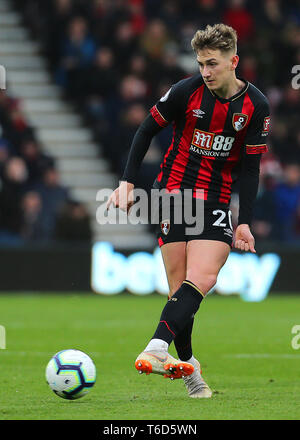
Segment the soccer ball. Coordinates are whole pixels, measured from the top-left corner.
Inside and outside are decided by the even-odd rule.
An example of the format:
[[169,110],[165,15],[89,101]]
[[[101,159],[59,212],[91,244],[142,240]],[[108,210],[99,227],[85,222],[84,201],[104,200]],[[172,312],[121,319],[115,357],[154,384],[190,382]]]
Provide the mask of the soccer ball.
[[65,399],[77,399],[87,394],[96,382],[96,369],[94,363],[88,355],[81,351],[74,349],[67,349],[59,352],[54,355],[49,362],[46,368],[46,380],[51,389],[59,396]]

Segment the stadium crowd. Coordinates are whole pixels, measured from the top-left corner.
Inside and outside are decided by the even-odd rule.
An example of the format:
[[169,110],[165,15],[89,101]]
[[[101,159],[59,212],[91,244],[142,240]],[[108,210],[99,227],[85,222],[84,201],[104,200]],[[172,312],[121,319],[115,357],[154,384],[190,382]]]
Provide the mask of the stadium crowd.
[[[44,0],[23,0],[22,5],[16,1],[16,7],[22,8],[24,20],[31,30],[34,37],[41,41],[56,83],[62,86],[66,96],[82,114],[94,131],[95,138],[104,149],[114,171],[121,176],[134,133],[147,114],[148,110],[175,82],[196,72],[198,67],[189,42],[197,29],[213,23],[224,22],[237,30],[239,41],[238,52],[241,57],[237,75],[252,82],[266,94],[271,104],[272,129],[269,141],[269,152],[262,157],[260,185],[252,227],[257,240],[273,240],[300,244],[300,91],[293,81],[292,67],[300,64],[300,1],[282,0],[249,1],[243,0],[112,0]],[[40,185],[47,185],[42,169],[56,170],[52,160],[42,152],[29,127],[19,120],[18,105],[10,107],[10,118],[14,128],[7,148],[8,137],[3,133],[0,150],[1,170],[2,177],[7,174],[13,153],[19,181],[24,185],[25,168],[28,173],[27,180],[37,179]],[[160,162],[170,142],[171,127],[161,132],[153,141],[141,167],[139,186],[149,189],[158,171]],[[18,209],[22,211],[22,227],[22,234],[28,233],[27,221],[40,207],[43,190],[22,196]],[[65,190],[61,188],[56,194],[60,200],[68,198]],[[237,212],[237,196],[233,193],[232,202],[233,212]],[[2,94],[1,108],[6,105],[3,101],[11,99]],[[35,158],[33,167],[29,164],[32,154]],[[1,110],[1,122],[5,116]],[[3,185],[0,198],[3,199]],[[52,237],[55,229],[52,223]],[[16,149],[12,153],[11,144]],[[30,234],[38,234],[38,229]]]
[[0,91],[0,244],[10,246],[17,246],[28,243],[48,243],[52,240],[67,241],[74,241],[91,240],[91,234],[89,217],[83,205],[76,201],[72,200],[67,190],[60,184],[59,176],[54,159],[43,151],[41,146],[36,138],[34,128],[29,125],[22,110],[22,103],[17,99],[11,97],[4,91]]

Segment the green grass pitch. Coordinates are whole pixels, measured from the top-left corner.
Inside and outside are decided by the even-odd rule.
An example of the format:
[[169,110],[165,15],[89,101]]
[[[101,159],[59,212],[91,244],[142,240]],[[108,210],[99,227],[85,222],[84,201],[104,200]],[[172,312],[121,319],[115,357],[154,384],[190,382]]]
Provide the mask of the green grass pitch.
[[[157,294],[143,297],[126,294],[109,297],[89,293],[67,294],[8,294],[0,294],[0,324],[6,327],[6,349],[0,350],[1,399],[0,420],[78,419],[111,420],[170,420],[233,419],[238,420],[261,419],[300,419],[300,351],[291,347],[293,325],[300,324],[300,295],[271,295],[262,303],[247,303],[236,297],[223,297],[213,294],[203,301],[196,318],[193,338],[194,354],[201,361],[204,377],[214,391],[212,399],[190,399],[181,380],[171,381],[157,375],[139,375],[134,367],[135,358],[143,349],[155,330],[165,298]],[[97,370],[97,382],[88,395],[76,401],[67,401],[56,396],[47,385],[45,379],[45,368],[51,356],[58,351],[66,348],[76,348],[86,352],[94,360]],[[175,356],[173,344],[169,351]]]

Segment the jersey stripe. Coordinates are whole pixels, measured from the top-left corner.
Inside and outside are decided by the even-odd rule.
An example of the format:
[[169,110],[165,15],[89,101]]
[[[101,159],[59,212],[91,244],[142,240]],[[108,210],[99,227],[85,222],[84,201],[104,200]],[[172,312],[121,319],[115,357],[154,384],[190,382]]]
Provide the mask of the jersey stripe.
[[[243,145],[245,137],[247,132],[247,128],[237,133],[235,141],[232,148],[230,157],[225,163],[224,167],[222,171],[222,183],[221,187],[220,192],[219,202],[224,203],[230,203],[231,196],[232,184],[235,179],[233,174],[239,167],[239,160],[242,154],[243,150]],[[251,120],[254,110],[254,106],[247,92],[244,97],[243,104],[241,112],[249,115],[248,122],[248,127]]]
[[[199,118],[194,116],[191,118],[196,120],[196,122],[192,128],[191,132],[186,132],[186,149],[188,156],[188,160],[186,160],[186,164],[181,184],[181,189],[186,188],[190,188],[194,190],[195,188],[198,176],[199,170],[201,166],[202,156],[196,153],[193,153],[190,149],[194,133],[194,130],[199,128],[200,126],[202,131],[208,131],[214,107],[214,100],[211,99],[210,93],[207,87],[203,86],[202,96],[200,108],[203,111],[202,118]],[[195,108],[191,107],[186,110],[192,112]],[[195,107],[198,109],[200,107]]]
[[175,157],[171,167],[167,182],[166,187],[169,191],[175,188],[180,188],[182,180],[183,180],[184,172],[190,156],[189,149],[191,142],[191,135],[197,122],[197,117],[191,118],[187,117],[189,111],[193,109],[200,109],[202,101],[203,95],[204,85],[200,86],[191,96],[188,102],[186,113],[186,121],[179,144],[178,142],[178,150]]
[[[204,200],[207,200],[209,188],[212,181],[212,175],[214,168],[214,164],[217,162],[222,165],[222,161],[216,161],[215,157],[207,157],[203,156],[201,160],[201,166],[199,170],[195,189],[198,188],[204,189]],[[209,127],[209,132],[213,132],[217,135],[221,135],[223,131],[226,120],[228,115],[229,103],[222,104],[219,100],[216,100],[211,121]]]
[[[232,155],[232,151],[233,145],[231,146],[228,158],[224,157],[224,160],[216,159],[213,164],[213,171],[211,177],[211,181],[208,192],[208,199],[219,200],[220,195],[221,193],[224,175],[224,167],[226,166],[226,162],[231,160],[230,157]],[[244,100],[244,96],[240,96],[242,97],[238,100],[227,102],[229,104],[225,123],[224,124],[223,131],[224,141],[230,134],[230,137],[237,135],[233,130],[233,114],[241,112]]]

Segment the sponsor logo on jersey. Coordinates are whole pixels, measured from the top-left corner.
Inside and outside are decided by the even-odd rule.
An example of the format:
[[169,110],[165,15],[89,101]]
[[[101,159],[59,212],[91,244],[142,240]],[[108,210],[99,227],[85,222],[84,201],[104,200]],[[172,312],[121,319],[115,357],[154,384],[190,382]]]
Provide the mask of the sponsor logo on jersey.
[[213,140],[215,135],[214,133],[206,132],[195,128],[192,141],[192,145],[201,148],[208,150],[212,149]]
[[193,116],[200,118],[203,118],[203,115],[206,113],[200,109],[194,109],[193,112]]
[[213,133],[195,129],[193,135],[192,142],[190,147],[190,151],[199,154],[204,155],[208,157],[228,157],[231,149],[233,145],[235,138],[230,136],[225,136]]
[[247,122],[249,116],[241,113],[234,113],[232,119],[233,128],[237,131],[238,131],[242,130],[245,126]]
[[168,219],[164,220],[163,220],[160,225],[161,226],[161,230],[164,235],[167,235],[169,233],[170,229],[170,220]]

